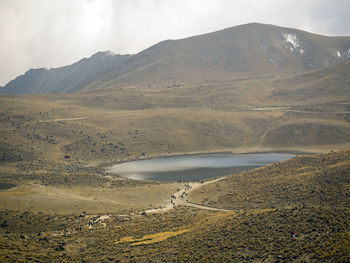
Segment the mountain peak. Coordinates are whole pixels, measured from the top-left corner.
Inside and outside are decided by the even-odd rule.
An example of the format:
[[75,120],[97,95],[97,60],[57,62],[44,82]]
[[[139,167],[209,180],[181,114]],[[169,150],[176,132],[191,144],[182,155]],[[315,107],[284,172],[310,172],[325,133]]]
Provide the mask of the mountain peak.
[[100,51],[92,55],[90,58],[99,57],[112,57],[116,55],[111,51],[109,50],[105,51]]

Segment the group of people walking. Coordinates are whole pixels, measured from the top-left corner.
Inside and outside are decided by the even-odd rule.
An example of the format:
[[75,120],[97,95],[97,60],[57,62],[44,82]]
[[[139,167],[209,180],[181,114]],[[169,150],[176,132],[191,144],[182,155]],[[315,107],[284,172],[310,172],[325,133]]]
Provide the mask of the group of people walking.
[[[188,202],[187,196],[188,198],[188,193],[192,188],[192,187],[189,183],[185,183],[184,186],[185,188],[183,192],[181,193],[180,197],[181,199],[185,199],[186,202]],[[176,201],[176,197],[175,195],[171,195],[170,197],[170,201],[169,201],[173,207],[174,206],[176,205],[175,199]]]

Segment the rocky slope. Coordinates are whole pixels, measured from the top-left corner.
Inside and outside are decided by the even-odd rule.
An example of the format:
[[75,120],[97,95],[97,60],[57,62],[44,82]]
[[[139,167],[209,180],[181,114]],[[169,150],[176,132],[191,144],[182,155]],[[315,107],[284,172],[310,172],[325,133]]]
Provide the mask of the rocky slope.
[[130,55],[116,55],[109,51],[104,52],[99,52],[93,55],[89,58],[84,58],[77,62],[71,65],[63,67],[51,69],[40,68],[38,69],[30,69],[24,74],[11,81],[4,87],[0,89],[0,93],[11,94],[39,94],[62,93],[75,93],[110,70],[117,65],[125,61]]
[[215,83],[225,81],[260,78],[270,78],[274,76],[286,76],[300,73],[331,65],[350,59],[350,37],[331,37],[318,35],[295,29],[262,24],[253,23],[234,27],[211,33],[178,40],[167,40],[159,43],[135,55],[115,55],[110,52],[99,52],[88,59],[84,59],[72,65],[51,70],[43,69],[30,70],[25,74],[8,83],[0,92],[14,94],[31,93],[36,94],[59,93],[75,93],[82,90],[94,90],[107,87],[117,87],[135,85],[151,85],[159,87],[187,84]]

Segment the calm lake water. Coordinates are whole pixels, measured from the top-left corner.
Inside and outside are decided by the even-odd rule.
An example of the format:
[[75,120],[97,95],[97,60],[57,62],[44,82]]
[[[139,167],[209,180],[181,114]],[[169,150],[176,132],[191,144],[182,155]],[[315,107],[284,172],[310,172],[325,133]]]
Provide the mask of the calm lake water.
[[181,180],[186,181],[194,181],[237,173],[275,162],[277,162],[294,157],[295,155],[291,154],[273,153],[260,153],[256,154],[215,154],[197,155],[181,156],[167,157],[144,160],[140,160],[117,164],[107,168],[107,173],[115,174],[121,177],[132,179],[143,180],[170,181],[177,181]]

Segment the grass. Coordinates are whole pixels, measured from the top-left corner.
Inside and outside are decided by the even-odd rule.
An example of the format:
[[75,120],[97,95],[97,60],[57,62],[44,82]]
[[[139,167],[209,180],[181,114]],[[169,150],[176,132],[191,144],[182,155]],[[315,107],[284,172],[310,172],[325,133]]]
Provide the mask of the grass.
[[[251,100],[248,104],[246,92],[264,90],[264,83],[248,82],[240,83],[227,83],[220,86],[205,85],[201,87],[187,86],[170,90],[148,88],[143,91],[123,89],[108,96],[85,94],[72,95],[22,96],[0,96],[0,120],[2,124],[0,130],[0,181],[32,189],[25,191],[22,197],[5,192],[0,206],[4,209],[15,207],[22,210],[29,209],[51,213],[56,209],[58,213],[75,213],[84,209],[98,212],[102,210],[125,211],[134,208],[138,210],[147,207],[157,207],[162,206],[174,187],[164,184],[158,186],[154,183],[126,180],[111,180],[105,176],[104,168],[112,163],[158,156],[219,151],[238,152],[272,151],[289,150],[322,152],[331,149],[343,149],[348,147],[348,139],[346,131],[349,125],[340,113],[326,113],[310,114],[311,110],[304,112],[295,111],[290,108],[263,109],[255,110],[260,102]],[[283,136],[287,131],[278,127],[292,127],[289,131],[292,137],[298,138],[298,133],[311,123],[321,129],[326,121],[333,128],[334,133],[320,134],[314,136],[313,145],[305,146],[301,145],[303,139],[296,139],[294,145],[284,146]],[[131,103],[143,105],[149,100],[157,105],[135,109],[130,107]],[[247,103],[232,105],[232,99],[236,96],[241,96]],[[185,105],[181,101],[190,94],[197,94],[189,100],[197,100]],[[162,188],[167,189],[157,202],[156,197]],[[134,200],[123,196],[127,192],[135,194]],[[330,136],[335,139],[331,145],[325,144]],[[151,198],[143,200],[141,193],[145,193]],[[147,187],[152,185],[156,187],[152,190]],[[119,103],[112,103],[116,98]],[[339,128],[345,132],[338,133]],[[55,191],[56,195],[48,194]],[[225,99],[220,101],[223,94]],[[218,90],[221,95],[216,96]],[[103,103],[97,103],[102,99]]]
[[238,175],[232,175],[223,180],[202,187],[193,191],[190,197],[193,202],[226,209],[241,209],[247,207],[259,209],[262,208],[280,208],[294,206],[300,204],[318,206],[324,202],[334,206],[345,206],[349,205],[349,201],[345,194],[349,191],[349,162],[350,156],[349,151],[344,151],[321,155],[299,156],[292,159],[242,173]]
[[340,261],[344,258],[350,259],[350,234],[349,232],[346,232],[342,233],[338,233],[327,241],[324,245],[315,252],[319,255],[320,259],[326,260],[330,260],[334,259],[338,261]]
[[127,179],[124,186],[120,187],[113,187],[112,183],[105,183],[104,185],[93,187],[74,186],[70,187],[62,186],[44,186],[37,184],[32,184],[29,186],[20,186],[4,191],[0,191],[0,197],[2,201],[0,205],[1,209],[7,209],[13,207],[23,211],[28,210],[36,212],[53,213],[63,214],[80,213],[84,211],[91,213],[106,212],[114,212],[141,211],[145,209],[156,208],[167,205],[169,196],[174,193],[179,186],[174,183],[159,183],[150,185],[146,184],[137,186],[128,185]]
[[[348,248],[350,223],[349,198],[349,151],[339,151],[349,149],[349,120],[347,104],[314,95],[306,100],[310,103],[305,106],[293,90],[285,105],[280,104],[284,95],[279,89],[290,84],[265,80],[201,85],[182,85],[174,88],[144,87],[106,91],[102,94],[90,93],[72,95],[22,96],[0,96],[0,185],[0,262],[72,262],[76,261],[165,262],[225,261],[310,262],[346,262],[350,260]],[[301,156],[286,161],[228,177],[224,180],[203,186],[191,192],[190,201],[233,210],[229,212],[215,212],[179,207],[165,213],[140,215],[142,210],[164,206],[178,187],[176,183],[137,181],[108,177],[103,169],[112,163],[158,156],[219,151],[240,152],[273,151],[296,151],[321,153],[308,156]],[[87,228],[88,221],[101,212],[111,212],[111,218],[104,221],[106,226],[99,223],[91,229]],[[72,227],[82,227],[82,231],[67,231]],[[292,230],[297,232],[295,240],[289,237]],[[86,217],[78,217],[82,211],[88,212]],[[275,87],[277,93],[271,93],[270,87]],[[346,101],[346,94],[342,94],[342,99]]]
[[144,245],[156,243],[161,242],[171,237],[173,237],[190,231],[190,229],[183,229],[185,230],[172,231],[168,231],[154,234],[146,235],[145,236],[141,238],[125,237],[118,241],[115,241],[115,244],[126,243],[131,243],[132,246]]
[[277,108],[269,99],[271,80],[225,83],[214,85],[209,84],[200,86],[188,85],[173,89],[166,89],[143,87],[108,91],[107,94],[84,93],[75,95],[11,96],[1,95],[0,100],[0,121],[3,125],[0,130],[0,153],[6,163],[27,161],[26,168],[35,161],[58,162],[70,166],[94,165],[102,163],[181,153],[217,151],[223,150],[236,152],[293,149],[304,151],[315,151],[345,148],[349,146],[349,125],[346,106],[333,101],[328,103],[324,98],[307,105],[292,105],[287,103]]
[[[112,214],[110,219],[106,221],[106,227],[97,227],[63,235],[64,226],[85,224],[89,219],[71,215],[62,215],[50,216],[50,220],[37,214],[26,214],[21,217],[26,223],[22,225],[18,214],[11,212],[1,214],[1,220],[7,218],[9,222],[8,233],[1,233],[0,256],[4,262],[11,261],[23,261],[33,258],[37,260],[54,262],[63,261],[93,261],[98,257],[100,261],[159,261],[163,262],[206,261],[228,261],[243,262],[251,260],[260,261],[269,259],[276,261],[302,261],[317,262],[321,260],[328,262],[346,262],[349,258],[347,244],[350,213],[349,208],[311,207],[301,206],[288,209],[263,210],[257,211],[248,209],[242,212],[213,212],[184,208],[178,208],[170,212],[162,214],[155,214],[144,217],[120,217],[116,214]],[[41,222],[45,222],[42,236],[37,235],[41,228]],[[296,238],[290,238],[290,231],[296,231]],[[63,250],[56,250],[63,244]],[[28,222],[32,222],[32,226],[28,227]]]

